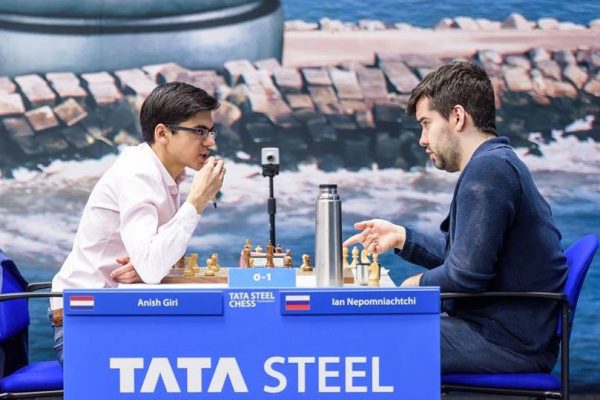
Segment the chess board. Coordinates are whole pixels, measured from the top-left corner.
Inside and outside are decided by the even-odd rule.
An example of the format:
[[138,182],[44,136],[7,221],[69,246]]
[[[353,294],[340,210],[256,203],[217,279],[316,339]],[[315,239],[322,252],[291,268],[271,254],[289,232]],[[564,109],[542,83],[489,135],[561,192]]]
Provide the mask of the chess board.
[[183,276],[180,271],[173,269],[171,271],[160,283],[167,284],[188,284],[192,283],[203,284],[228,284],[228,268],[222,268],[213,276],[204,276],[204,269],[192,276]]
[[[215,276],[205,276],[203,270],[193,276],[184,276],[178,271],[174,269],[160,282],[164,284],[189,284],[193,283],[198,284],[228,284],[228,268],[221,268]],[[354,284],[354,277],[350,269],[344,269],[344,284]],[[315,271],[303,271],[299,268],[295,268],[297,276],[309,276],[314,275]]]

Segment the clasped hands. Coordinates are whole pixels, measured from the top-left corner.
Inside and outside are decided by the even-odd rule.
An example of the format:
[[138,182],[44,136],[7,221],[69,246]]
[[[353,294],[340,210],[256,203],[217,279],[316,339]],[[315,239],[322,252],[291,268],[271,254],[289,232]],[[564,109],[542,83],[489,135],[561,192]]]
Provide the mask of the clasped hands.
[[122,266],[111,272],[110,277],[117,282],[120,283],[130,284],[135,283],[141,283],[142,281],[139,275],[131,262],[129,257],[120,257],[115,260]]

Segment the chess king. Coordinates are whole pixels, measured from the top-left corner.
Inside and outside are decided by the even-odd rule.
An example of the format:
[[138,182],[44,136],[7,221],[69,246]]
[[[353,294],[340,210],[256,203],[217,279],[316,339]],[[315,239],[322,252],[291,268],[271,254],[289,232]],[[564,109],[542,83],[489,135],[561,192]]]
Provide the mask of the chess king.
[[[124,150],[95,186],[84,209],[71,251],[52,283],[52,292],[61,292],[67,288],[84,288],[115,287],[119,284],[141,282],[158,284],[182,256],[205,208],[221,188],[225,173],[223,162],[209,155],[216,144],[212,112],[219,107],[218,101],[203,90],[185,83],[174,82],[157,86],[146,99],[141,107],[140,120],[144,142]],[[51,314],[55,333],[57,355],[62,364],[62,298],[51,298]],[[182,205],[179,197],[180,183],[186,178],[185,167],[195,170],[189,194]]]

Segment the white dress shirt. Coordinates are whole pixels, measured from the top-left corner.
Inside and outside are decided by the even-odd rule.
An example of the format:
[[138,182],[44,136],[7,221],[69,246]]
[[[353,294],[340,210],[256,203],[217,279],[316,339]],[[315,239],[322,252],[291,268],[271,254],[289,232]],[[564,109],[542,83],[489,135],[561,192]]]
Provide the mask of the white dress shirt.
[[[95,288],[116,287],[118,283],[110,277],[111,272],[122,265],[116,262],[116,258],[128,256],[144,283],[157,284],[168,274],[171,267],[183,256],[200,217],[193,205],[186,202],[180,207],[179,183],[185,179],[185,172],[177,177],[177,182],[171,177],[162,163],[147,142],[134,147],[126,148],[95,186],[84,209],[72,250],[52,282],[52,291],[59,292],[66,288]],[[51,309],[62,308],[62,298],[51,298]]]

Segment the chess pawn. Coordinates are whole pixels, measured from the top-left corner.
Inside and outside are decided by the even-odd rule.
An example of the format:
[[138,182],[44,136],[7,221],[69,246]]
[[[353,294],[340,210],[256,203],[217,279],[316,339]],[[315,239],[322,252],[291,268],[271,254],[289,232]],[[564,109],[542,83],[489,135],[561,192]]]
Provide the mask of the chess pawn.
[[183,255],[178,261],[174,267],[176,268],[183,269],[185,268],[185,258]]
[[293,267],[292,266],[292,262],[291,251],[288,249],[287,248],[286,254],[284,258],[283,263],[284,267],[289,268]]
[[260,245],[257,245],[255,249],[255,252],[258,253],[262,253],[263,249]]
[[204,275],[207,276],[215,276],[215,272],[212,267],[213,260],[212,256],[206,259],[206,267],[204,271]]
[[360,254],[361,254],[361,262],[365,264],[370,264],[371,262],[371,260],[369,258],[369,254],[367,250],[363,248]]
[[218,263],[218,255],[217,253],[213,253],[210,258],[211,258],[211,266],[212,270],[216,273],[219,272],[220,268],[220,266]]
[[198,253],[191,253],[190,259],[191,267],[194,273],[195,274],[200,272],[200,269],[198,263]]
[[368,286],[379,286],[380,284],[380,273],[381,267],[379,263],[378,262],[378,256],[377,254],[373,254],[373,261],[370,265],[369,267],[369,271]]
[[312,271],[313,269],[314,268],[310,265],[311,259],[310,261],[310,256],[307,254],[303,254],[302,257],[302,262],[303,260],[301,267],[302,271]]
[[281,244],[277,244],[277,246],[275,248],[274,252],[277,253],[283,253],[283,249]]
[[343,269],[347,269],[351,268],[350,264],[348,262],[348,258],[349,252],[347,247],[343,247],[342,250],[342,255]]
[[350,265],[350,268],[355,269],[358,263],[359,255],[359,251],[357,247],[355,245],[352,250],[352,261]]

